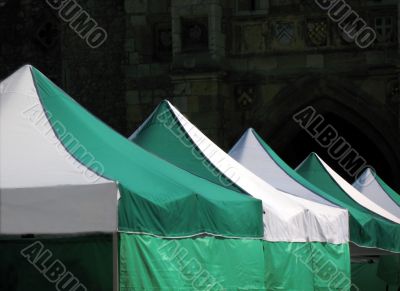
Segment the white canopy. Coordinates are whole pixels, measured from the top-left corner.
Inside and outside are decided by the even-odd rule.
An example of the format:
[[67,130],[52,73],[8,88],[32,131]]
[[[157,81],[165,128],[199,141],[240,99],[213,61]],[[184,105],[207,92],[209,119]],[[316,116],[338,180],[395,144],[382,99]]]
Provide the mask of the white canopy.
[[380,183],[377,178],[375,173],[370,168],[364,169],[364,171],[353,184],[356,189],[367,197],[375,203],[397,217],[400,217],[400,207],[390,196],[385,190]]
[[[0,230],[0,234],[41,234],[95,232],[112,232],[117,230],[117,203],[118,187],[114,182],[103,178],[99,176],[73,158],[66,150],[56,136],[50,122],[51,112],[45,112],[36,89],[30,66],[25,66],[0,83]],[[80,145],[78,140],[73,141],[84,150],[84,145]]]

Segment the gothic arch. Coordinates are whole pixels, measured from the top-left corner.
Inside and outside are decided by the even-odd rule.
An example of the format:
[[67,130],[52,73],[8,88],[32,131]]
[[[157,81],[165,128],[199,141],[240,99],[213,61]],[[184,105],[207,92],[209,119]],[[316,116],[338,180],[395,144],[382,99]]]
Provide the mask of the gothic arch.
[[[289,157],[289,162],[294,166],[305,157],[296,157],[297,161],[287,153],[297,146],[292,144],[303,131],[292,119],[293,114],[310,105],[316,108],[318,113],[330,117],[332,125],[335,126],[335,120],[339,123],[351,128],[361,134],[363,141],[376,150],[379,154],[385,169],[377,169],[379,173],[384,173],[384,178],[390,179],[394,187],[399,188],[400,154],[398,147],[400,140],[397,132],[384,105],[379,103],[371,96],[357,88],[357,86],[345,80],[334,77],[311,76],[302,78],[282,90],[272,101],[257,107],[258,109],[252,112],[253,119],[252,124],[280,155]],[[367,146],[353,141],[352,145],[355,149]]]

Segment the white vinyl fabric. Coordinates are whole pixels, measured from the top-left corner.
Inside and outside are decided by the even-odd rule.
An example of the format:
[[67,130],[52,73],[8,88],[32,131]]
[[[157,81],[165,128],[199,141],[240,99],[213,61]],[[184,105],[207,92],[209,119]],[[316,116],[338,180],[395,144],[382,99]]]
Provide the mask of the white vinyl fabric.
[[254,197],[262,200],[264,211],[264,240],[270,241],[305,242],[315,241],[317,242],[344,243],[349,242],[348,214],[346,210],[317,203],[287,194],[276,189],[242,166],[217,146],[192,124],[173,106],[168,102],[170,108],[178,121],[195,145],[219,171],[229,178],[239,187]]
[[255,135],[253,129],[248,129],[231,149],[228,154],[237,161],[259,177],[279,190],[319,203],[336,207],[337,206],[312,191],[291,177],[284,169],[262,146]]
[[0,234],[35,233],[45,234],[58,233],[105,232],[117,231],[117,203],[118,189],[115,182],[102,178],[75,160],[65,149],[54,133],[48,119],[52,113],[45,113],[36,90],[30,66],[25,66],[0,83]]
[[342,190],[355,201],[362,206],[379,215],[387,219],[399,224],[400,222],[400,218],[392,214],[377,204],[361,193],[339,175],[330,167],[316,154],[315,154],[318,159],[321,163],[325,169]]
[[389,212],[398,217],[400,217],[400,208],[386,192],[382,187],[375,177],[375,173],[369,168],[364,170],[364,171],[353,184],[353,187],[357,189],[361,193],[380,206]]

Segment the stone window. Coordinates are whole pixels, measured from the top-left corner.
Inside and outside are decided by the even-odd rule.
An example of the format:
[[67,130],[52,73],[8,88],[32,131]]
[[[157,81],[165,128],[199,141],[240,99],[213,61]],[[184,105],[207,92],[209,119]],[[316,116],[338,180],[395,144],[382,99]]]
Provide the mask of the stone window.
[[374,23],[375,25],[375,32],[376,30],[377,38],[378,42],[391,42],[395,40],[395,21],[394,17],[388,16],[383,16],[381,17],[375,17]]
[[181,18],[181,34],[182,52],[204,51],[208,50],[208,17],[196,17],[194,18]]
[[166,23],[159,23],[155,24],[154,29],[154,45],[155,49],[154,50],[156,59],[162,61],[168,61],[171,59],[172,55],[172,38],[171,27],[169,22],[164,22]]

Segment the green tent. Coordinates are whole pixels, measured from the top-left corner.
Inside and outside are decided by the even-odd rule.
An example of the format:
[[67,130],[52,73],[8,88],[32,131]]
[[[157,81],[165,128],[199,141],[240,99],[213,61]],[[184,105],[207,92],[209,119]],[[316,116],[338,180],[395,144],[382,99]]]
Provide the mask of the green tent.
[[[393,214],[400,215],[400,195],[394,191],[391,187],[382,180],[373,169],[367,168],[356,180],[353,184],[354,187],[370,199]],[[400,288],[400,254],[396,254],[392,255],[385,255],[380,257],[377,266],[371,274],[366,274],[364,276],[381,283],[386,287],[387,286],[394,290]],[[364,268],[368,271],[367,267]]]
[[348,241],[348,217],[347,210],[314,202],[279,191],[246,169],[230,157],[210,140],[188,120],[171,104],[167,101],[163,101],[139,128],[134,132],[130,138],[136,144],[166,160],[200,177],[244,194],[249,194],[262,200],[264,211],[264,252],[265,264],[264,277],[266,290],[345,290],[349,288],[350,282],[350,271]]
[[[215,290],[262,289],[264,285],[263,275],[263,246],[260,240],[263,236],[262,209],[261,201],[214,184],[168,163],[133,144],[90,114],[35,68],[26,65],[0,84],[1,135],[0,188],[2,195],[0,202],[0,250],[2,275],[7,277],[6,290],[26,290],[26,283],[38,290],[55,287],[49,280],[25,260],[26,266],[21,267],[21,247],[27,244],[40,242],[78,278],[83,275],[91,283],[85,286],[90,290],[111,290],[113,278],[113,247],[109,236],[119,229],[119,263],[114,269],[119,269],[119,290],[176,290],[211,289]],[[14,278],[19,278],[18,287],[13,283]],[[28,237],[20,237],[32,229]],[[64,236],[63,231],[67,231],[71,239]],[[45,283],[39,285],[36,281],[44,279]],[[35,263],[45,263],[36,257]],[[104,240],[100,233],[104,233],[108,237]],[[116,209],[118,193],[118,216]]]
[[392,215],[377,205],[360,193],[336,173],[316,154],[312,153],[299,165],[296,171],[305,178],[327,193],[325,199],[334,199],[343,207],[348,209],[351,217],[350,232],[350,240],[360,247],[371,248],[371,252],[380,249],[395,252],[400,252],[400,219]]

